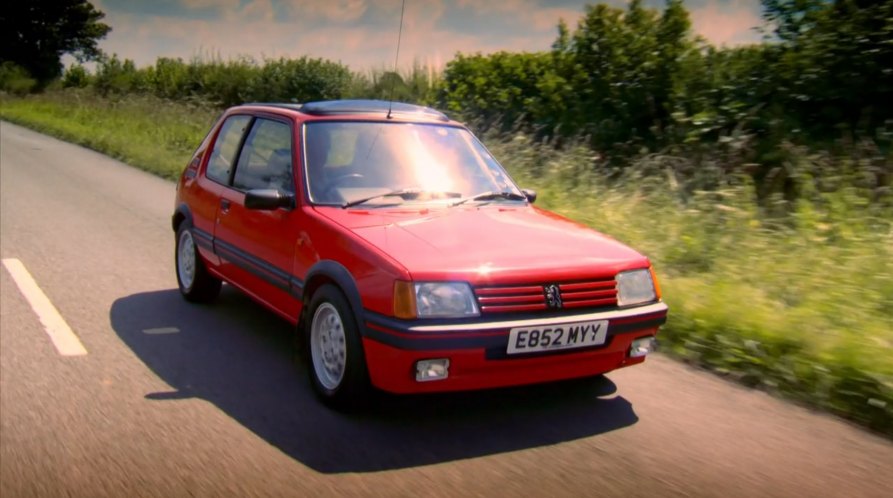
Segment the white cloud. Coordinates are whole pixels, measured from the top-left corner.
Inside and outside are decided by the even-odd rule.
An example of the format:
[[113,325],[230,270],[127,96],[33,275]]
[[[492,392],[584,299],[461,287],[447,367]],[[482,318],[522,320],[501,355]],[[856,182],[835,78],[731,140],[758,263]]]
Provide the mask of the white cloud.
[[314,0],[287,0],[285,3],[291,19],[300,18],[322,19],[338,23],[342,23],[354,21],[360,18],[365,13],[368,8],[368,2],[365,0],[330,0],[326,1]]

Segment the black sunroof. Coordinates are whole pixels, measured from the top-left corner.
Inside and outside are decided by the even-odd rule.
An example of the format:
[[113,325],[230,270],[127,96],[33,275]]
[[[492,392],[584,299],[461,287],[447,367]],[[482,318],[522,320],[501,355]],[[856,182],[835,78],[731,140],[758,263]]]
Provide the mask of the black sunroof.
[[317,115],[362,114],[387,114],[390,110],[392,114],[448,121],[449,119],[444,113],[427,107],[398,102],[391,102],[380,100],[336,100],[332,101],[323,101],[306,103],[301,106],[301,111],[308,114]]

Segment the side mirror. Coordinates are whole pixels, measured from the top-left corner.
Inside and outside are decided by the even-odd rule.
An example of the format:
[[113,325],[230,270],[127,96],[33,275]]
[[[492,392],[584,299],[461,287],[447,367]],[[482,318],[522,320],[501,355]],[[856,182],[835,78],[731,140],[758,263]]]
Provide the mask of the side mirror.
[[522,193],[524,194],[527,199],[527,201],[531,204],[535,202],[537,198],[537,192],[531,189],[522,189]]
[[261,210],[274,210],[280,207],[290,209],[295,207],[295,196],[281,191],[277,189],[253,189],[246,192],[244,202],[246,209]]

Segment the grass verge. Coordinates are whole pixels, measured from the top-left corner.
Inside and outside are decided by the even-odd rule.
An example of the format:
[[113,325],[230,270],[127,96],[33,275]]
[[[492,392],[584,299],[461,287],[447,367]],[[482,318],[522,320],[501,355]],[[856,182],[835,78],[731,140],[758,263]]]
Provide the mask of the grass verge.
[[71,90],[24,98],[0,97],[0,118],[31,128],[101,152],[167,179],[177,178],[197,146],[202,140],[219,112],[202,105],[167,101],[152,97],[133,96],[106,99],[98,97],[90,90]]
[[[811,155],[795,148],[790,151],[792,170],[822,172],[820,177],[803,176],[801,200],[786,205],[787,216],[773,219],[756,201],[753,186],[743,177],[727,176],[708,192],[677,185],[673,173],[686,158],[643,155],[617,180],[592,173],[592,152],[582,149],[560,152],[532,143],[523,135],[488,141],[493,152],[524,186],[538,189],[541,205],[611,235],[650,256],[661,277],[664,297],[671,307],[670,319],[660,335],[665,352],[752,385],[837,414],[889,436],[893,435],[893,208],[887,191],[885,199],[859,185],[859,160]],[[205,107],[136,96],[118,100],[99,99],[88,92],[66,92],[23,98],[4,97],[0,103],[2,118],[90,147],[166,178],[175,178],[217,114]]]

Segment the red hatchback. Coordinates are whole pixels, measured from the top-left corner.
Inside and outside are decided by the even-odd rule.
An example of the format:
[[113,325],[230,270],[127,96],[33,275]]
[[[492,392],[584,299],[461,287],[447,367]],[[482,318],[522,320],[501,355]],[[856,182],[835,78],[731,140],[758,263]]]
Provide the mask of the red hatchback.
[[536,194],[520,189],[468,128],[429,108],[377,101],[333,101],[302,104],[249,104],[227,110],[201,144],[179,180],[173,224],[176,235],[176,271],[181,292],[190,301],[213,301],[225,280],[295,325],[305,342],[312,385],[322,399],[336,407],[351,404],[371,388],[403,393],[480,389],[597,375],[643,361],[668,313],[648,259],[625,245],[569,220],[532,206]]

